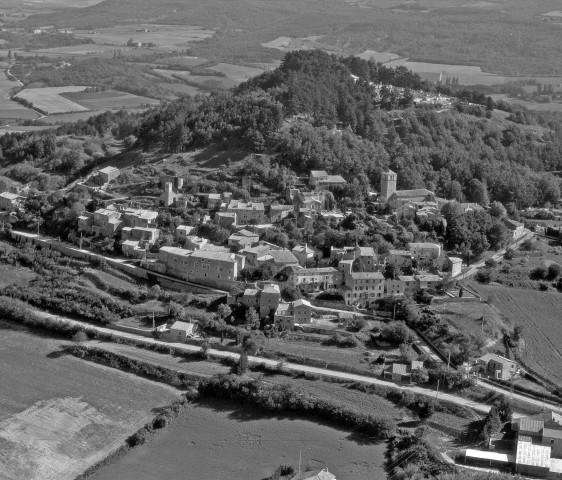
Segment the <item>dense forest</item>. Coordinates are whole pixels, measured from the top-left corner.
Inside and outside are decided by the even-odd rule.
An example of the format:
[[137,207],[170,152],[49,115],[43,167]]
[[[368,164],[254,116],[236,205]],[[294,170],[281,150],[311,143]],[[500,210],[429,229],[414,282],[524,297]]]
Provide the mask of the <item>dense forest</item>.
[[[341,195],[357,200],[363,193],[379,185],[381,172],[390,168],[398,173],[398,187],[403,189],[428,188],[441,197],[477,202],[485,205],[494,200],[507,204],[515,202],[518,208],[557,202],[560,196],[560,180],[548,172],[562,170],[562,116],[527,112],[523,121],[519,121],[516,115],[494,110],[494,104],[482,97],[482,105],[469,105],[461,91],[454,107],[447,110],[400,105],[412,90],[433,88],[403,68],[391,69],[376,63],[355,58],[343,58],[317,51],[298,51],[287,54],[279,68],[250,80],[231,91],[216,93],[206,97],[186,98],[151,109],[140,116],[123,114],[105,114],[77,124],[60,127],[58,133],[98,135],[111,131],[117,138],[138,137],[137,146],[147,150],[158,149],[173,153],[215,144],[224,149],[234,146],[266,154],[274,170],[282,167],[286,178],[307,174],[313,168],[344,176],[351,186]],[[3,155],[7,160],[36,159],[54,171],[66,174],[81,169],[60,161],[52,162],[48,157],[62,150],[43,146],[45,132],[25,135],[6,135],[0,142]],[[389,98],[396,97],[387,103],[375,89],[378,82],[402,87],[387,90]],[[52,137],[46,143],[52,145]]]

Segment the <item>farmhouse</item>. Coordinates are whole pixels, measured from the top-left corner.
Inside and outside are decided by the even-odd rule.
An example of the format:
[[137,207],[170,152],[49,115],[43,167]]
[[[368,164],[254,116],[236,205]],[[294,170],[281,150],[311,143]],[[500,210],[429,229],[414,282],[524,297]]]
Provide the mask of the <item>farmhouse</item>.
[[508,230],[511,232],[512,236],[514,239],[518,238],[523,235],[524,235],[525,231],[524,230],[524,224],[515,221],[510,219],[504,219],[503,221]]
[[518,363],[498,355],[489,353],[483,356],[478,359],[481,374],[500,380],[509,380],[518,370]]
[[347,182],[339,175],[328,175],[325,171],[321,171],[311,170],[309,180],[309,185],[319,190],[326,189],[332,186],[344,186]]
[[169,328],[169,334],[168,338],[172,341],[183,343],[187,338],[189,338],[193,336],[195,324],[181,321],[177,321]]
[[515,469],[517,473],[539,477],[559,478],[562,474],[562,416],[551,411],[547,411],[533,416],[514,419],[511,425],[512,430],[517,432],[517,440],[515,464]]
[[119,169],[109,166],[98,171],[96,180],[99,185],[104,185],[109,183],[119,177],[120,173]]
[[236,213],[238,221],[242,224],[254,223],[259,224],[265,222],[265,208],[263,203],[259,202],[245,202],[237,200],[233,200],[228,204],[227,204],[224,210],[228,213]]
[[328,471],[327,467],[326,469],[310,471],[299,473],[290,479],[292,480],[336,480],[336,477]]
[[289,283],[295,287],[299,285],[313,285],[323,290],[332,289],[340,283],[340,274],[337,268],[332,267],[310,268],[293,267],[286,268]]
[[408,364],[402,363],[393,363],[387,366],[383,371],[383,377],[390,380],[394,381],[405,382],[411,382],[412,373],[414,370],[423,368],[423,361],[412,361]]
[[289,330],[294,328],[295,324],[306,324],[311,322],[312,305],[306,300],[299,299],[295,301],[287,303],[279,303],[274,315],[274,324],[281,330]]
[[19,195],[14,193],[6,192],[2,192],[4,193],[0,193],[0,210],[4,210],[10,212],[15,210],[22,204],[25,197]]

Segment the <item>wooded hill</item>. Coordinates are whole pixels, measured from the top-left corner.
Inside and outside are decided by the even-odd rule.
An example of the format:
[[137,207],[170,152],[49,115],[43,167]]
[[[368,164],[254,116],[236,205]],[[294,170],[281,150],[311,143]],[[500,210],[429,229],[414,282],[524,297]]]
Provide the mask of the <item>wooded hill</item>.
[[[410,88],[431,88],[403,68],[395,70],[355,58],[344,59],[318,51],[300,51],[287,54],[281,66],[241,85],[235,90],[203,97],[187,98],[157,107],[141,115],[104,115],[59,128],[60,133],[80,135],[113,131],[118,138],[134,135],[138,139],[137,146],[145,149],[176,153],[213,144],[224,150],[233,147],[266,154],[267,165],[249,165],[258,180],[275,184],[280,191],[294,174],[307,175],[311,169],[320,169],[344,176],[350,184],[338,195],[361,201],[369,189],[378,187],[382,171],[390,168],[398,173],[400,189],[428,188],[441,197],[485,203],[496,199],[505,204],[516,201],[518,208],[557,202],[560,196],[560,181],[548,171],[562,170],[562,115],[525,112],[525,126],[510,120],[521,120],[518,115],[494,110],[494,103],[482,97],[482,105],[468,105],[460,101],[450,110],[440,111],[427,107],[411,107],[394,110],[401,99],[385,103],[376,95],[370,82],[386,81],[402,85],[406,91]],[[38,144],[47,133],[35,133],[24,135],[5,135],[0,142],[5,164],[33,157],[36,165],[59,165],[47,158],[49,150]],[[282,172],[280,179],[270,179],[268,170]],[[356,82],[352,75],[360,77]]]

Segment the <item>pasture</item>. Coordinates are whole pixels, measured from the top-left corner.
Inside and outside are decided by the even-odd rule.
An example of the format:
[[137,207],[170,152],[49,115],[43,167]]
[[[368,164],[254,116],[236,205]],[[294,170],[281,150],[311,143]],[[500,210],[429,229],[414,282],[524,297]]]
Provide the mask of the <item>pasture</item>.
[[538,373],[549,378],[557,384],[562,385],[562,372],[560,368],[562,364],[562,325],[561,321],[562,303],[562,294],[555,292],[539,292],[532,290],[480,285],[475,287],[486,296],[495,308],[513,324],[523,327],[524,346],[520,349],[519,354],[524,363]]
[[52,87],[25,89],[18,93],[15,97],[23,99],[31,103],[36,108],[49,114],[86,111],[88,108],[78,104],[62,96],[61,93],[76,92],[80,92],[88,88],[83,86],[68,86],[64,87]]
[[562,102],[551,102],[545,103],[533,102],[515,98],[511,98],[511,97],[505,94],[492,94],[491,97],[496,101],[502,100],[508,103],[519,105],[523,106],[530,110],[539,111],[553,111],[562,112]]
[[259,75],[265,71],[257,68],[238,65],[229,64],[222,63],[209,67],[208,69],[223,73],[227,78],[231,80],[237,84],[241,83],[252,77]]
[[106,28],[100,28],[93,30],[76,30],[74,34],[78,37],[91,39],[97,44],[120,45],[126,45],[131,38],[136,42],[155,44],[157,48],[162,48],[167,49],[171,47],[186,46],[192,42],[197,42],[213,36],[215,31],[211,29],[204,29],[196,26],[178,25],[138,24],[140,25],[122,25]]
[[120,45],[118,49],[113,45],[82,44],[84,45],[79,45],[32,50],[34,53],[38,53],[42,55],[56,56],[63,55],[77,56],[104,55],[112,54],[117,51],[123,54],[129,53],[128,52],[133,49],[124,45]]
[[18,83],[9,79],[4,70],[0,70],[0,123],[6,123],[13,121],[31,119],[37,118],[39,115],[32,110],[14,101],[10,100],[9,95],[12,89],[18,86]]
[[69,100],[90,110],[124,109],[133,107],[145,107],[151,105],[158,105],[161,101],[132,94],[113,90],[107,90],[99,92],[79,92],[63,93],[60,95]]
[[0,321],[0,376],[2,383],[0,398],[0,471],[4,480],[71,480],[88,467],[96,463],[123,444],[124,439],[155,416],[154,409],[169,404],[180,396],[175,389],[73,357],[60,354],[60,347],[66,342],[40,336],[22,327]]
[[188,478],[208,479],[259,480],[269,477],[280,464],[297,466],[302,451],[302,467],[320,468],[325,466],[340,480],[371,480],[385,477],[384,466],[385,444],[369,444],[353,437],[349,432],[289,416],[278,417],[262,416],[253,409],[221,402],[209,402],[204,404],[190,407],[184,414],[148,443],[134,449],[126,456],[119,458],[115,463],[102,468],[92,476],[90,480],[136,480],[144,477],[153,480],[166,480],[174,478]]
[[432,305],[431,310],[438,314],[443,320],[453,326],[460,331],[476,335],[483,333],[486,337],[490,339],[489,344],[494,343],[497,338],[501,338],[502,331],[509,327],[508,323],[496,309],[486,303],[473,302],[469,303],[456,303],[455,302]]

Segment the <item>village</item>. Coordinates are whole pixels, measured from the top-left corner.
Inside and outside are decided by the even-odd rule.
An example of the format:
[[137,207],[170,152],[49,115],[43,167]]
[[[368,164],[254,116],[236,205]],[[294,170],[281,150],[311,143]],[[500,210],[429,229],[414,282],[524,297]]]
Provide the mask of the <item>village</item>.
[[[306,242],[283,246],[264,239],[269,229],[294,225],[302,231],[311,230],[319,217],[329,218],[336,225],[353,213],[332,206],[328,209],[330,189],[347,184],[343,177],[312,170],[304,185],[286,188],[285,203],[266,204],[249,199],[234,199],[231,192],[183,195],[184,178],[177,176],[165,179],[154,209],[135,205],[122,198],[107,202],[99,209],[78,215],[74,246],[44,235],[12,229],[9,234],[14,241],[54,249],[67,255],[85,258],[97,254],[83,248],[83,242],[91,238],[118,238],[123,256],[107,256],[107,260],[130,274],[155,281],[176,290],[220,293],[231,310],[242,311],[278,332],[342,332],[337,328],[354,319],[388,318],[392,313],[379,310],[379,302],[386,298],[421,298],[429,296],[431,302],[480,302],[478,294],[459,282],[470,269],[461,257],[446,254],[443,244],[432,242],[407,242],[403,248],[380,252],[369,246],[351,245],[330,248],[328,252],[313,247]],[[558,436],[562,428],[562,417],[553,413],[514,419],[511,427],[516,437],[507,449],[478,450],[466,449],[456,460],[461,463],[501,468],[511,465],[519,473],[545,476],[559,472],[562,461]],[[379,192],[368,192],[376,220],[391,227],[396,219],[413,219],[420,224],[429,221],[447,228],[442,209],[450,200],[437,197],[429,189],[397,190],[397,174],[390,170],[383,173]],[[206,213],[200,220],[201,224],[226,229],[230,234],[222,243],[194,233],[200,231],[196,225],[177,224],[173,230],[173,244],[157,246],[163,235],[158,223],[162,210],[176,207],[187,208],[198,204]],[[458,365],[458,371],[466,380],[486,379],[507,383],[520,374],[520,366],[513,360],[491,352]],[[383,363],[379,376],[385,381],[409,385],[423,381],[424,360],[397,360]],[[196,322],[177,320],[153,326],[153,335],[170,342],[187,343],[201,340]],[[120,170],[110,166],[96,171],[78,186],[99,194],[119,178]],[[22,215],[27,189],[0,193],[0,206],[5,217]],[[433,365],[450,363],[424,336],[414,340],[416,350]],[[503,222],[510,235],[509,243],[515,245],[530,235],[523,224],[506,218]],[[459,203],[461,211],[478,211],[484,208],[476,203]],[[249,191],[252,178],[243,177],[240,185]],[[335,478],[328,470],[315,473],[320,478]]]

